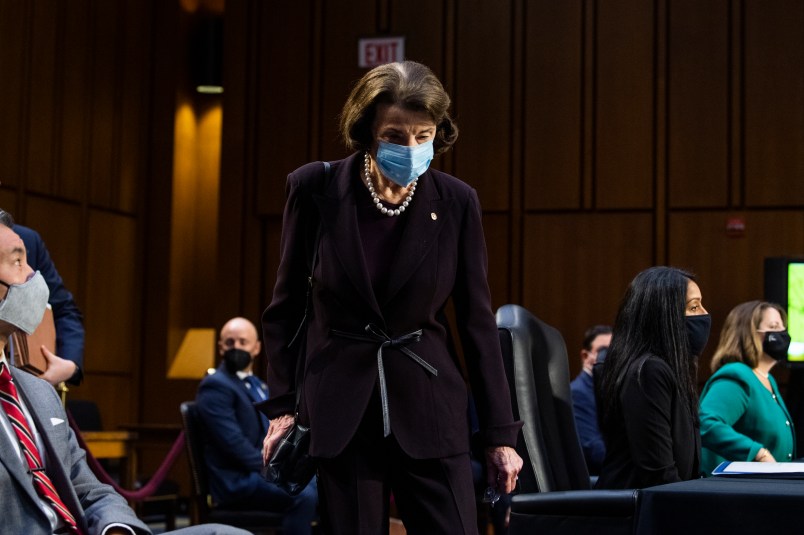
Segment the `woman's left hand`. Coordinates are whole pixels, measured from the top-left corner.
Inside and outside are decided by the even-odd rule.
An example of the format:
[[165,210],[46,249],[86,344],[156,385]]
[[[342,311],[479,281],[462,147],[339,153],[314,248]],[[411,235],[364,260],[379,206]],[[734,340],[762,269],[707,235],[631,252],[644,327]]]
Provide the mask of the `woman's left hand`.
[[496,488],[501,494],[511,493],[515,488],[519,473],[523,465],[523,461],[513,448],[505,446],[499,446],[486,449],[487,468],[488,472],[487,476],[489,485]]
[[280,441],[287,433],[292,426],[295,420],[294,415],[290,414],[286,414],[270,420],[270,424],[266,436],[263,441],[263,462],[267,463],[270,459],[275,449]]

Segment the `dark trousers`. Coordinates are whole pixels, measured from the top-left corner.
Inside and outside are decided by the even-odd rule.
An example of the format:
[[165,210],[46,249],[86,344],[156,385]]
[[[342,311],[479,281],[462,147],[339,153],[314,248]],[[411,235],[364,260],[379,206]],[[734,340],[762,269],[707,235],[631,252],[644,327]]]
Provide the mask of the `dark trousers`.
[[388,533],[389,500],[392,495],[401,518],[409,535],[430,534],[456,534],[477,535],[477,514],[469,453],[438,459],[412,459],[403,452],[393,435],[383,439],[381,419],[377,411],[369,410],[355,436],[345,450],[335,458],[318,460],[318,482],[319,502],[322,531],[329,535],[375,535]]

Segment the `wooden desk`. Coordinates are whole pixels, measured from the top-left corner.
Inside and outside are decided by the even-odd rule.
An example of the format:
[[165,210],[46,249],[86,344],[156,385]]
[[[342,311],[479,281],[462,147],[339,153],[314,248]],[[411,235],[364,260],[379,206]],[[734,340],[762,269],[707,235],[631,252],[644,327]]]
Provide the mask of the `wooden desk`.
[[[138,477],[139,455],[138,451],[142,439],[148,440],[148,432],[154,432],[158,435],[164,433],[175,434],[175,426],[131,426],[147,432],[143,433],[130,431],[106,431],[82,432],[81,435],[90,453],[97,459],[119,459],[121,463],[121,477],[120,486],[127,490],[133,490]],[[177,494],[146,497],[144,500],[135,502],[129,501],[129,505],[133,508],[138,516],[142,517],[144,511],[143,507],[144,502],[167,502],[167,510],[163,513],[167,531],[175,530],[177,505]]]
[[[138,468],[144,469],[146,474],[151,474],[161,465],[166,454],[178,437],[182,429],[180,425],[168,424],[134,424],[130,423],[120,425],[121,432],[132,434],[135,438],[130,445],[131,455],[135,456],[138,462]],[[135,481],[142,475],[135,472]]]
[[120,425],[118,427],[126,432],[132,433],[136,435],[138,444],[158,444],[163,446],[172,444],[176,439],[182,430],[181,424],[139,424],[129,423]]
[[137,457],[136,450],[133,445],[137,438],[137,434],[129,431],[89,431],[81,433],[89,451],[95,459],[121,459],[121,487],[128,489],[136,482],[137,468]]
[[[147,472],[152,474],[164,461],[165,455],[172,447],[182,430],[181,425],[169,424],[135,424],[131,423],[118,426],[137,437],[132,446],[132,453]],[[179,493],[157,494],[133,505],[135,511],[140,518],[151,517],[164,517],[166,527],[168,531],[175,529],[178,501],[180,494],[180,489]],[[186,463],[182,463],[172,469],[181,471]],[[189,479],[189,474],[188,476],[181,479]]]

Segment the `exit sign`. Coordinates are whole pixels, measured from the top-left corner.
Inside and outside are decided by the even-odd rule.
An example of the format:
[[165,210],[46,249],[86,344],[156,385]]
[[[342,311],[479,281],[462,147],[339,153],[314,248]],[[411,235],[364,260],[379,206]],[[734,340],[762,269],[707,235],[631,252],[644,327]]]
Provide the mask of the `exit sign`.
[[380,38],[364,38],[359,40],[358,47],[359,56],[358,61],[359,67],[364,68],[371,68],[383,64],[394,62],[399,62],[404,60],[404,37],[384,37]]

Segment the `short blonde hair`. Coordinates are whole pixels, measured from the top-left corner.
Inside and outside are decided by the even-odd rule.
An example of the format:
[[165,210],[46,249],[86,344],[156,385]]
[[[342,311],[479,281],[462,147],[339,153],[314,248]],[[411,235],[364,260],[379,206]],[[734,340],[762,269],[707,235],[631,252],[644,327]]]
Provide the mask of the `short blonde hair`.
[[433,142],[435,154],[440,154],[448,150],[458,137],[458,129],[448,113],[450,99],[439,80],[427,66],[413,61],[406,61],[381,65],[369,71],[357,83],[347,99],[340,116],[340,133],[348,149],[356,151],[370,151],[374,143],[372,128],[378,104],[387,104],[399,106],[407,110],[427,113],[436,125],[436,134]]
[[758,331],[764,311],[770,308],[776,309],[780,313],[783,323],[787,324],[786,314],[783,308],[777,304],[755,300],[736,305],[729,313],[722,328],[719,343],[711,362],[711,369],[714,373],[725,364],[732,362],[741,362],[756,369],[763,351],[763,334]]

